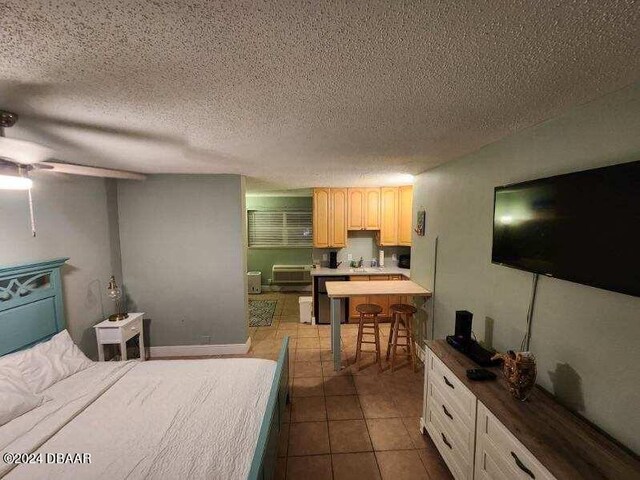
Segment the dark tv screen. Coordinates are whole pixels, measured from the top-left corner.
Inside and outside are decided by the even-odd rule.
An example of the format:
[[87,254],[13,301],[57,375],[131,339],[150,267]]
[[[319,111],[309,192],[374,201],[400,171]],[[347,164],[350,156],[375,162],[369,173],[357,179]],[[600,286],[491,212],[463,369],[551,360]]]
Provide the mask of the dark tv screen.
[[495,188],[492,260],[495,263],[617,292],[640,297],[640,161],[638,161]]

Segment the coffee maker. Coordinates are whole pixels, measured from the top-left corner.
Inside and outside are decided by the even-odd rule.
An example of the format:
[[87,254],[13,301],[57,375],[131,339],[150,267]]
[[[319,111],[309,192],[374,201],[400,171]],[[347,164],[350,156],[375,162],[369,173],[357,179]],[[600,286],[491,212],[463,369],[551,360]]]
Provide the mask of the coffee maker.
[[338,269],[337,252],[335,251],[331,251],[333,252],[329,252],[329,268],[334,269]]

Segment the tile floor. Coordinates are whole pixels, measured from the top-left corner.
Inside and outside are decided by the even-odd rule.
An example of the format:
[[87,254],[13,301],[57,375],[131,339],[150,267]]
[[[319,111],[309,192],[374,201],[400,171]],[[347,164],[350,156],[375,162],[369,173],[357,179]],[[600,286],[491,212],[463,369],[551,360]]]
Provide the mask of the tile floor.
[[[356,325],[344,325],[342,331],[342,354],[346,368],[340,372],[334,372],[332,367],[328,326],[299,325],[298,293],[264,293],[250,298],[277,299],[278,303],[273,323],[270,327],[251,327],[252,346],[248,356],[275,359],[283,336],[290,336],[291,405],[280,442],[276,478],[289,480],[406,479],[428,479],[435,480],[452,478],[434,445],[427,436],[418,431],[422,405],[423,371],[415,372],[406,364],[391,372],[385,362],[383,372],[379,374],[372,355],[365,355],[361,370],[353,367],[357,329]],[[389,328],[388,324],[382,326],[382,345],[386,346]]]

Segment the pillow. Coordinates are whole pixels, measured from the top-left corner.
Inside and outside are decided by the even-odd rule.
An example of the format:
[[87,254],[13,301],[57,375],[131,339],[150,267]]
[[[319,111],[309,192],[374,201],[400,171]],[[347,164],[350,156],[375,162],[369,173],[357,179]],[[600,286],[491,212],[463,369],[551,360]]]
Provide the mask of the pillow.
[[41,343],[18,353],[15,358],[15,362],[23,377],[24,381],[33,393],[40,393],[55,383],[91,366],[93,362],[86,357],[73,342],[67,330],[63,330],[46,342]]
[[23,380],[18,370],[9,366],[5,366],[0,369],[0,426],[1,426],[41,405],[45,399],[42,395],[32,393],[27,385]]

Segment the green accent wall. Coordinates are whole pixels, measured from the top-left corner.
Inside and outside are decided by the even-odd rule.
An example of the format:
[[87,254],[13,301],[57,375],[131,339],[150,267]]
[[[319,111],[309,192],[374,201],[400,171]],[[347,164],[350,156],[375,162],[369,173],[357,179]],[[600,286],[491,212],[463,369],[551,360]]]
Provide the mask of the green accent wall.
[[[248,248],[247,259],[248,271],[262,271],[262,285],[270,285],[271,281],[271,273],[273,265],[278,264],[288,264],[293,265],[308,264],[312,264],[312,248]],[[312,197],[260,196],[247,196],[246,201],[247,210],[268,210],[285,208],[288,209],[312,209]]]
[[[435,338],[442,338],[454,331],[455,310],[466,309],[474,313],[473,330],[478,339],[501,351],[519,348],[526,329],[527,310],[531,294],[532,274],[491,263],[493,203],[494,186],[502,185],[640,159],[640,87],[639,83],[567,111],[561,116],[516,133],[462,158],[442,165],[418,176],[414,188],[414,210],[423,205],[427,213],[425,237],[413,236],[411,279],[429,289],[433,289],[435,272]],[[640,409],[631,407],[640,404],[640,347],[640,298],[540,275],[531,329],[531,349],[537,360],[538,383],[571,409],[578,412],[636,452],[640,454]],[[437,238],[437,270],[434,264]]]

